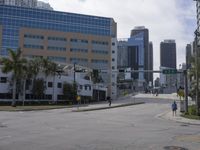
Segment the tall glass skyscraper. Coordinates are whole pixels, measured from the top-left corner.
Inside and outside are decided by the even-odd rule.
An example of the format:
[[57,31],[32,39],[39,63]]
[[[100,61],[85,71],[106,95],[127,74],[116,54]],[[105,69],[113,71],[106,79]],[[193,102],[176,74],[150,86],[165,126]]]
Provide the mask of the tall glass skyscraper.
[[160,59],[161,67],[165,67],[172,68],[176,69],[176,44],[175,40],[164,40],[164,41],[160,43]]

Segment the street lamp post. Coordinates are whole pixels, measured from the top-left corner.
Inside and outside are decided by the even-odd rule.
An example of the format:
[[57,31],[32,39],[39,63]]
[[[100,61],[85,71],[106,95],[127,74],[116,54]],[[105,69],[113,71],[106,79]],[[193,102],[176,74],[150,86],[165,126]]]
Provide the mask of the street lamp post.
[[76,63],[74,63],[74,72],[73,76],[74,74],[73,83],[73,88],[74,92],[72,93],[74,93],[73,98],[74,96],[74,102],[76,102],[76,86],[75,88],[76,84]]
[[196,82],[197,86],[196,84],[196,97],[197,111],[198,115],[200,115],[200,109],[199,111],[200,107],[199,96],[198,97],[199,89],[199,83],[198,68],[198,38],[200,35],[200,34],[196,29],[195,34],[195,48],[196,46],[195,53],[195,59],[196,71],[195,69]]
[[185,112],[187,115],[188,111],[188,79],[187,74],[188,76],[187,71],[187,67],[185,71],[184,69],[184,75],[185,89],[184,87],[185,91]]

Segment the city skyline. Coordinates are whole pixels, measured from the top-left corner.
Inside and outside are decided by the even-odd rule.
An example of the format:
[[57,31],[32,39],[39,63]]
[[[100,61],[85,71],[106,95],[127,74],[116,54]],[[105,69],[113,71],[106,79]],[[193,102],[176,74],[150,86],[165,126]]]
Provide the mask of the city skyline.
[[[68,12],[102,16],[114,18],[118,25],[118,38],[125,38],[130,36],[130,31],[133,27],[138,26],[146,26],[149,30],[149,35],[150,39],[154,44],[154,69],[159,69],[160,64],[160,60],[155,58],[158,58],[160,55],[160,42],[166,39],[175,39],[177,44],[177,66],[185,61],[185,49],[186,45],[194,40],[194,31],[196,27],[195,2],[191,1],[175,0],[177,1],[171,0],[165,2],[157,0],[134,0],[134,2],[131,0],[126,0],[126,4],[121,0],[117,1],[111,0],[108,1],[104,0],[99,1],[95,0],[75,0],[71,1],[61,0],[57,1],[49,0],[42,0],[42,1],[51,3],[50,4],[55,10]],[[120,10],[127,10],[125,11],[118,11]],[[99,7],[93,7],[97,5]]]

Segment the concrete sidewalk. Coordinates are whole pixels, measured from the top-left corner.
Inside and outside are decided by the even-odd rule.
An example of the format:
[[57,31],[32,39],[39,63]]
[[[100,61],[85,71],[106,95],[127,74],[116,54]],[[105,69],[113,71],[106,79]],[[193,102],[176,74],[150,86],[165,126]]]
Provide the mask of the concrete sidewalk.
[[176,115],[177,116],[173,116],[171,111],[167,112],[157,115],[159,116],[156,117],[160,118],[173,121],[180,123],[191,125],[200,125],[200,120],[189,119],[182,117],[181,116],[181,112],[178,111]]
[[117,100],[112,102],[111,106],[110,107],[107,101],[97,104],[81,105],[77,105],[72,108],[71,109],[72,112],[90,111],[99,110],[108,109],[120,107],[132,106],[133,105],[144,104],[144,102],[136,102],[132,99],[128,100]]
[[138,94],[133,97],[138,98],[146,98],[159,99],[163,99],[176,100],[180,100],[179,97],[178,98],[176,93],[172,93],[174,94],[158,94],[158,96],[157,96],[154,94]]

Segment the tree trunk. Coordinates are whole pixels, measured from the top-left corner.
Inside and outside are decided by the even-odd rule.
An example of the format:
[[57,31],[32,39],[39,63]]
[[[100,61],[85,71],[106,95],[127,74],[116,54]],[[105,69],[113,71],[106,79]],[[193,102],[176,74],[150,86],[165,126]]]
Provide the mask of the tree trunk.
[[11,106],[14,107],[16,107],[16,79],[14,77],[13,85],[12,98],[12,102]]
[[22,98],[23,102],[23,107],[24,105],[26,93],[26,78],[23,82],[23,98],[22,96],[23,100]]
[[55,85],[56,87],[55,82],[55,75],[53,75],[53,91],[52,100],[55,104],[56,102],[56,101],[55,98],[56,100],[55,95]]

